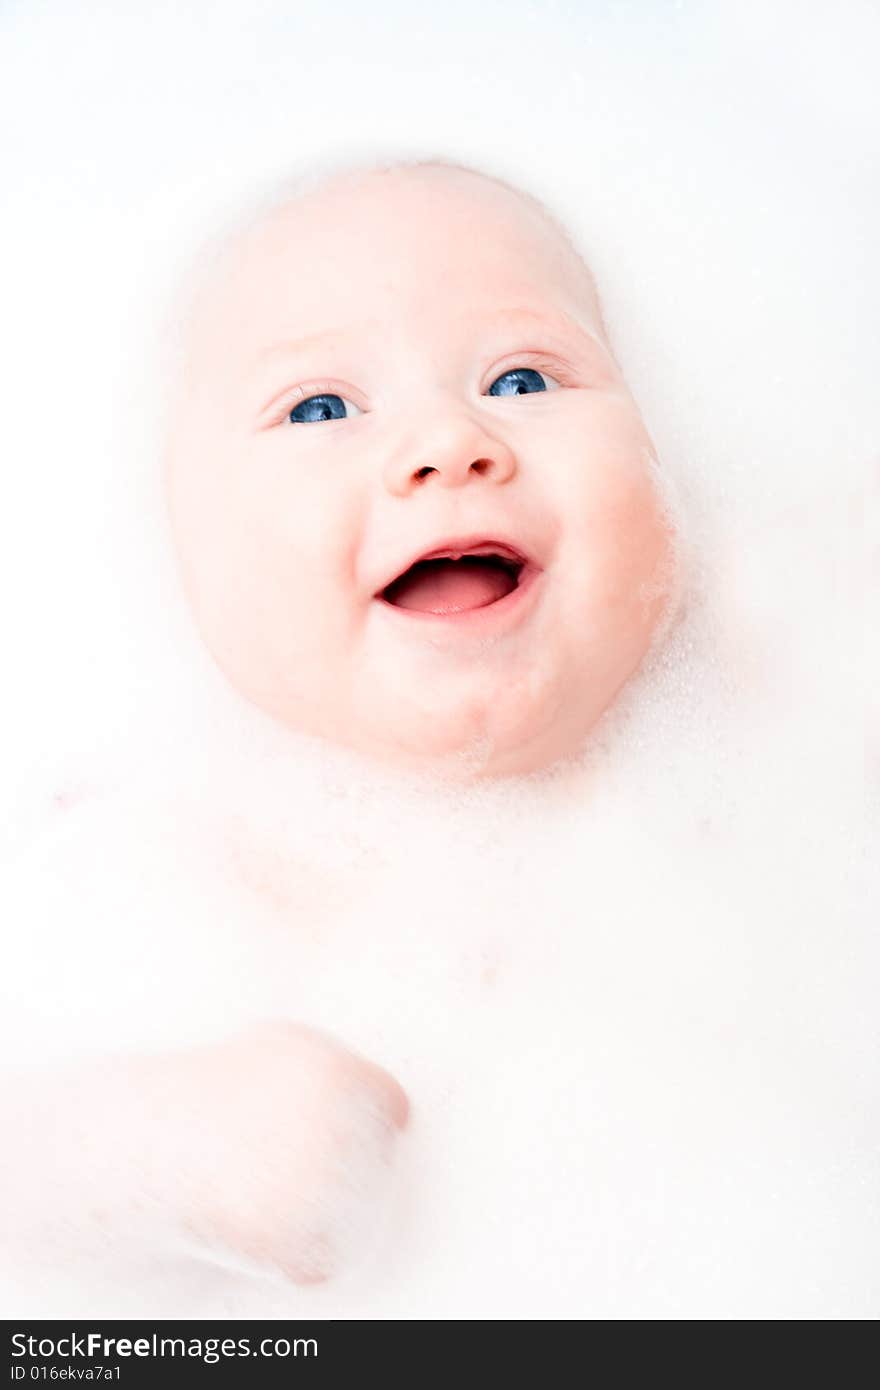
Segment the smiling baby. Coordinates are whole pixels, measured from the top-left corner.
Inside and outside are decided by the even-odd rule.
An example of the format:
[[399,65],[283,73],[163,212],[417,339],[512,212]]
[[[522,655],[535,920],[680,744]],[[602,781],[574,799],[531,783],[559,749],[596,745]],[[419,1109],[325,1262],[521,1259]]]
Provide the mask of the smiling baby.
[[674,536],[650,439],[608,343],[593,278],[567,238],[538,203],[505,184],[454,165],[420,164],[336,176],[277,207],[234,239],[193,300],[167,452],[168,493],[176,545],[189,598],[205,641],[236,689],[271,715],[297,730],[414,767],[444,765],[492,775],[533,771],[575,751],[643,659],[669,612],[674,573]]
[[[240,693],[286,727],[416,771],[489,776],[529,773],[574,754],[668,627],[677,592],[676,536],[652,444],[609,344],[592,275],[563,231],[539,203],[500,180],[434,161],[336,173],[279,201],[226,241],[191,294],[181,327],[179,372],[172,396],[165,458],[168,505],[181,574],[199,630],[219,666]],[[60,1187],[65,1203],[89,1206],[89,1184],[100,1184],[104,1214],[138,1210],[146,1190],[154,1220],[307,1284],[343,1269],[354,1209],[374,1204],[411,1104],[393,1077],[328,1037],[291,1023],[269,1023],[227,1043],[110,1066],[99,1083],[112,1124],[111,1159],[92,1144],[79,1167],[69,1157]],[[68,1081],[63,1102],[45,1106],[58,1126],[85,1112]]]

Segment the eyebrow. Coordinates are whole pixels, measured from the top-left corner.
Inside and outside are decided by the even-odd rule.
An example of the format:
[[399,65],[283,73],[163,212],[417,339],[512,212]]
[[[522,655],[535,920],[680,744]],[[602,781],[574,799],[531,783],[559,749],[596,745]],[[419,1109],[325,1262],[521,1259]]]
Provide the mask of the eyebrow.
[[[537,310],[524,306],[500,309],[489,316],[491,322],[499,324],[509,323],[513,327],[525,322],[535,327],[575,334],[589,338],[594,344],[604,348],[601,336],[593,329],[561,310]],[[323,330],[297,339],[282,340],[263,350],[255,359],[254,366],[258,370],[273,363],[277,359],[309,352],[352,336],[352,328]],[[375,325],[367,324],[358,325],[359,330],[368,330]]]
[[[561,309],[545,309],[535,310],[528,306],[518,306],[498,311],[490,317],[497,322],[509,324],[511,329],[528,326],[537,334],[544,333],[570,341],[574,339],[581,351],[586,351],[593,355],[598,351],[606,367],[616,372],[617,365],[611,345],[607,340],[602,326],[594,326]],[[551,341],[548,346],[555,346]]]
[[260,370],[280,358],[311,351],[350,336],[351,330],[332,330],[325,330],[296,339],[280,341],[263,350],[254,360],[255,369]]
[[539,328],[587,337],[599,346],[603,346],[600,334],[595,330],[563,310],[535,310],[525,306],[519,306],[508,309],[499,310],[491,316],[494,321],[509,322],[513,328],[522,323],[527,323]]

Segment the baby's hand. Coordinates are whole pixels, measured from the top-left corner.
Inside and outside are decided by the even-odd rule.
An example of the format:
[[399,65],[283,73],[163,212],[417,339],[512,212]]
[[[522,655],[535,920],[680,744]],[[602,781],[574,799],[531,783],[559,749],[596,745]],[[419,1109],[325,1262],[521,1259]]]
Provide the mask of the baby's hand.
[[201,1240],[277,1268],[296,1283],[315,1283],[332,1276],[375,1229],[382,1209],[396,1137],[407,1121],[408,1103],[403,1090],[389,1074],[323,1035],[305,1027],[279,1023],[258,1026],[231,1041],[153,1060],[145,1064],[159,1142],[155,1154],[160,1195],[170,1155],[174,1198],[185,1229]]
[[0,1148],[0,1243],[36,1260],[56,1249],[113,1252],[161,1252],[182,1233],[204,1252],[270,1265],[298,1283],[319,1282],[340,1270],[380,1223],[396,1138],[407,1119],[407,1098],[392,1077],[328,1037],[304,1027],[279,1022],[255,1027],[228,1042],[140,1058],[117,1059],[53,1074],[0,1074],[0,1104],[8,1119],[10,1142]]

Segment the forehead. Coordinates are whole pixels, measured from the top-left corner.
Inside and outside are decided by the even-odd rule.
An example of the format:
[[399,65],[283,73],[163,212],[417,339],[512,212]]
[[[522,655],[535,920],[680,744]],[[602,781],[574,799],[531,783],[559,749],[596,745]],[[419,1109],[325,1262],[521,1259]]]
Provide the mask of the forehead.
[[491,180],[465,171],[430,168],[347,176],[277,209],[232,245],[218,272],[202,293],[194,318],[196,355],[204,357],[222,340],[227,361],[231,341],[237,361],[250,361],[277,340],[350,330],[434,332],[514,310],[523,313],[561,313],[574,317],[595,334],[601,333],[601,316],[591,275],[571,245],[538,204]]

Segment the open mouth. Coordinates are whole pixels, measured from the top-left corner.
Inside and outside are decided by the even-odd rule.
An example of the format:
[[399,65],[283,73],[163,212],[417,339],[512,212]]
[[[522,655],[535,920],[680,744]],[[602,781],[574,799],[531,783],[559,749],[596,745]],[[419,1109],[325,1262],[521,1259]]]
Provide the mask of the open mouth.
[[501,601],[518,588],[527,565],[525,557],[506,545],[489,541],[463,550],[452,548],[432,552],[420,558],[396,578],[377,596],[393,606],[413,612],[443,616],[484,608]]

